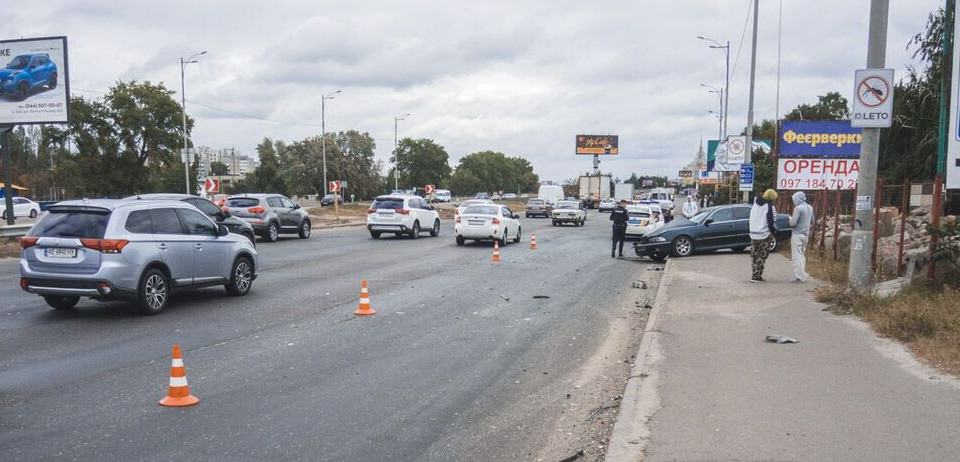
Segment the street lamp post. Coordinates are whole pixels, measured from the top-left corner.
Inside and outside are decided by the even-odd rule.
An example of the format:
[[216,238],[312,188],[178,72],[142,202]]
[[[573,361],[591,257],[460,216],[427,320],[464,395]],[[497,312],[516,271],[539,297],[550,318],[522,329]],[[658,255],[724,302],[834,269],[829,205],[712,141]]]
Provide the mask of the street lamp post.
[[724,98],[722,105],[724,109],[723,120],[724,120],[723,131],[721,140],[725,139],[728,133],[727,128],[729,103],[730,81],[730,42],[726,41],[726,45],[722,45],[715,40],[701,36],[696,38],[706,41],[711,42],[710,48],[723,50],[725,54],[726,69],[725,76],[725,84],[722,97]]
[[327,170],[325,142],[325,101],[334,99],[334,95],[341,93],[341,90],[337,90],[328,95],[321,95],[321,137],[322,151],[323,173],[323,186],[324,196],[328,193]]
[[195,58],[207,53],[206,50],[193,55],[186,59],[180,57],[181,77],[181,92],[183,135],[183,147],[184,151],[181,157],[184,163],[185,173],[185,186],[186,194],[191,194],[189,182],[189,168],[190,160],[188,154],[188,139],[186,121],[185,92],[185,65],[198,62]]
[[710,93],[718,94],[719,104],[719,112],[715,113],[712,111],[709,112],[716,114],[718,116],[720,128],[719,129],[718,135],[722,140],[723,134],[723,128],[726,121],[724,114],[724,108],[725,108],[723,99],[725,93],[723,89],[718,89],[714,87],[701,83],[700,86],[707,88]]
[[398,184],[399,167],[398,144],[398,127],[399,121],[406,119],[404,118],[411,114],[407,113],[402,115],[394,117],[395,121],[395,147],[394,151],[395,169],[395,189],[399,189]]

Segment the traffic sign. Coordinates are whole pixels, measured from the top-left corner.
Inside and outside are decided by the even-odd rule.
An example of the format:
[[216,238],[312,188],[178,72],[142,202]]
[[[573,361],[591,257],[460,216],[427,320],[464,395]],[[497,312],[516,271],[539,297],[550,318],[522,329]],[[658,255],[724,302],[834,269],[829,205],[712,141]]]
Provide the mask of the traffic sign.
[[220,179],[208,178],[205,179],[204,186],[204,191],[208,193],[219,193],[220,189]]
[[750,163],[751,164],[741,164],[740,167],[739,191],[752,191],[754,186],[754,172],[755,174],[754,164]]
[[435,190],[435,185],[429,184],[424,187],[425,194],[429,195],[434,194]]
[[728,136],[726,164],[742,164],[746,159],[746,136]]
[[329,192],[333,193],[341,191],[340,190],[340,181],[330,181],[328,187]]
[[851,127],[872,128],[885,128],[892,126],[893,96],[894,89],[893,85],[894,69],[862,69],[855,72],[855,84],[851,122]]

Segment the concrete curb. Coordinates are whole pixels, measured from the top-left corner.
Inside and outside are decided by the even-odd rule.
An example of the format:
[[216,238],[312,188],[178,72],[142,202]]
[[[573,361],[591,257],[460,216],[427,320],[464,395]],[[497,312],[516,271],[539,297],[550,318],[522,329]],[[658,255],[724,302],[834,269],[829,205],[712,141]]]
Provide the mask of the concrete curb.
[[660,400],[657,389],[657,375],[653,367],[660,359],[660,355],[657,328],[660,315],[664,306],[671,277],[672,261],[668,259],[666,263],[650,315],[646,324],[630,376],[626,384],[617,419],[612,432],[605,461],[639,461],[643,459],[643,453],[650,434],[647,423],[660,406]]

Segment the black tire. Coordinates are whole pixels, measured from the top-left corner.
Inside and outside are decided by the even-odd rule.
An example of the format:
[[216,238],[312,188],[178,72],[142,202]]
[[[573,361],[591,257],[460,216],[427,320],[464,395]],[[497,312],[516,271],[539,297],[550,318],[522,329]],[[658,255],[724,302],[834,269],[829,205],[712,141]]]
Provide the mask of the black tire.
[[229,295],[238,296],[244,296],[248,294],[252,286],[253,278],[253,267],[249,257],[241,256],[236,259],[231,269],[230,282],[224,286]]
[[461,246],[465,245],[465,238],[462,236],[456,236],[455,241],[456,239],[456,245]]
[[505,228],[502,236],[499,242],[500,247],[502,248],[507,246],[509,241],[508,238],[508,230]]
[[514,237],[513,242],[516,243],[520,243],[521,239],[522,230],[523,229],[518,227],[517,236]]
[[268,228],[264,236],[265,239],[269,242],[276,242],[279,238],[279,231],[280,233],[279,225],[275,222],[271,222],[268,226]]
[[73,309],[79,301],[79,297],[73,296],[63,296],[49,295],[43,297],[46,303],[51,307],[57,310],[66,310]]
[[2,218],[4,220],[8,219],[7,218],[7,213],[6,211],[2,211],[4,212],[0,213],[0,218]]
[[420,233],[421,231],[419,221],[415,221],[412,228],[410,232],[410,237],[413,239],[417,239],[420,237]]
[[52,73],[49,80],[48,81],[47,85],[48,89],[53,89],[57,87],[57,77],[58,77],[57,73]]
[[525,218],[529,218],[532,216],[529,214],[525,214]]
[[438,218],[434,223],[433,227],[430,232],[431,237],[435,237],[439,236],[440,232],[440,222]]
[[31,209],[30,212],[29,217],[32,218],[36,218],[37,214],[37,212],[35,209]]
[[308,239],[311,234],[311,224],[309,220],[303,220],[300,226],[298,235],[302,239]]
[[164,272],[156,268],[151,268],[146,271],[141,278],[138,288],[137,306],[143,314],[154,315],[161,313],[167,305],[170,297],[170,287],[169,280]]
[[552,226],[558,226],[558,222],[555,220],[552,221]]
[[20,101],[25,100],[29,95],[29,85],[25,82],[21,82],[17,88],[16,95],[16,99]]
[[685,257],[693,254],[694,247],[692,239],[686,236],[680,236],[673,241],[672,246],[671,252],[673,256],[681,257]]
[[377,231],[370,231],[370,234],[373,239],[379,239],[381,234],[381,232]]

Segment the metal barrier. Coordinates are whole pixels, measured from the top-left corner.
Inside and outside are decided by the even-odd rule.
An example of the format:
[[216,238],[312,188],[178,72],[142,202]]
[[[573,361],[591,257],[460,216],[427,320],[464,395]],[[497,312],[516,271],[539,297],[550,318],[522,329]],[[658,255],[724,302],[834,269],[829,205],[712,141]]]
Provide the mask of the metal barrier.
[[0,226],[0,237],[20,237],[25,235],[33,225],[31,224],[26,224],[23,225]]

